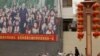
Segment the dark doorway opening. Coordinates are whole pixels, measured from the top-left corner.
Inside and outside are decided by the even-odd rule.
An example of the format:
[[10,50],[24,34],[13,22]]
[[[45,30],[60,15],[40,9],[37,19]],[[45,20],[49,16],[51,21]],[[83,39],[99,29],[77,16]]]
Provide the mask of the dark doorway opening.
[[72,24],[73,19],[63,19],[63,31],[69,31],[69,27],[68,27],[71,22]]

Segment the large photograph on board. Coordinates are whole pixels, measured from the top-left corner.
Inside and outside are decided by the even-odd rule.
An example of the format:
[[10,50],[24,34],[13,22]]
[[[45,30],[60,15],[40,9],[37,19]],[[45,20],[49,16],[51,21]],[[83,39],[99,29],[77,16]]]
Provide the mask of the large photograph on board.
[[61,31],[60,32],[61,28],[61,19],[57,18],[60,16],[58,14],[62,13],[58,11],[61,9],[58,10],[59,6],[58,4],[58,0],[0,0],[0,39],[7,39],[11,40],[9,39],[16,40],[55,40],[57,36],[58,38],[59,36],[57,35],[59,35]]

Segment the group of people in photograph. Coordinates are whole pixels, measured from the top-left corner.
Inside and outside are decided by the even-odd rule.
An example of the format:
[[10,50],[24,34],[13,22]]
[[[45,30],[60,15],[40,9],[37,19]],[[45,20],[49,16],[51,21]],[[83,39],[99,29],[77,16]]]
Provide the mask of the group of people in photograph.
[[56,19],[57,15],[57,10],[54,9],[56,8],[48,8],[48,6],[46,6],[39,8],[35,8],[34,6],[30,8],[27,8],[24,2],[22,5],[18,7],[16,6],[10,7],[12,8],[7,8],[7,6],[3,8],[0,8],[0,33],[19,33],[34,34],[55,34],[57,31],[57,22],[56,24],[57,17]]

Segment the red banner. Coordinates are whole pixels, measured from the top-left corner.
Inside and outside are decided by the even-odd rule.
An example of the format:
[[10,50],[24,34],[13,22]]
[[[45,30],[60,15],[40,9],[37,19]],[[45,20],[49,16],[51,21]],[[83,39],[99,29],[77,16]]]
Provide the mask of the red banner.
[[26,40],[39,41],[56,41],[57,39],[56,35],[52,34],[0,34],[0,40]]

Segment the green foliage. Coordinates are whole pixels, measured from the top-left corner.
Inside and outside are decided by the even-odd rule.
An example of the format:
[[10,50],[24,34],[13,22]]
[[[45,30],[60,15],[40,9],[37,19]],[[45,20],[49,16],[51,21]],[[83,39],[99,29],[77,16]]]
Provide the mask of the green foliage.
[[0,8],[4,7],[5,3],[6,5],[6,0],[0,0]]
[[47,0],[45,1],[45,5],[46,5],[50,8],[54,7],[54,0]]
[[[27,7],[36,6],[38,4],[39,0],[15,0],[16,1],[16,5],[22,5],[20,4],[25,3]],[[0,0],[0,8],[2,8],[6,5],[8,7],[12,7],[14,4],[14,0],[4,0]],[[53,7],[54,3],[54,0],[45,0],[45,5],[49,6],[50,8]]]

